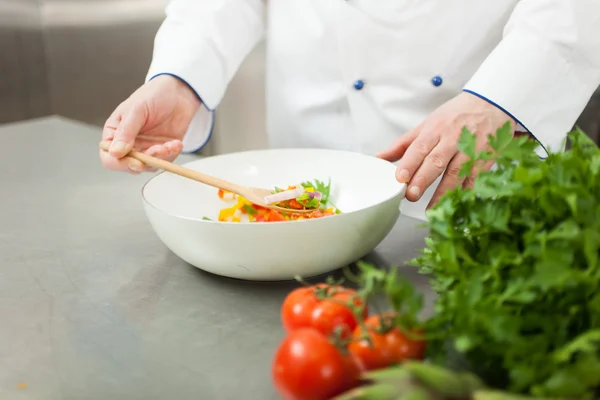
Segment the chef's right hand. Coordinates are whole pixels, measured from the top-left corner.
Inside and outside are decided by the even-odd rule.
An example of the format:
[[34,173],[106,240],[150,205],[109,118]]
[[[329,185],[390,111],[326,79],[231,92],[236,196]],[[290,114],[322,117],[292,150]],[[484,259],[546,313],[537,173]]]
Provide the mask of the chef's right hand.
[[132,158],[124,158],[127,153],[133,149],[172,162],[182,151],[182,140],[196,112],[202,104],[193,91],[182,81],[172,76],[162,75],[153,79],[136,90],[129,98],[119,105],[106,122],[103,131],[102,140],[112,142],[108,152],[100,150],[100,156],[103,166],[110,170],[128,172],[136,174],[149,169],[140,162]]

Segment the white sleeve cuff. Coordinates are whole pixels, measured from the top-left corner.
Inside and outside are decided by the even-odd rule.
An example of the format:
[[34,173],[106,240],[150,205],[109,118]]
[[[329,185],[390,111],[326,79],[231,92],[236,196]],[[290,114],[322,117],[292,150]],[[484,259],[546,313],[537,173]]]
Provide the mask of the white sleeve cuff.
[[212,136],[215,120],[215,110],[209,110],[206,106],[202,105],[193,118],[183,139],[183,153],[195,153],[201,151],[209,142]]
[[497,106],[509,115],[530,133],[540,144],[542,148],[537,150],[540,156],[547,157],[547,150],[560,151],[563,147],[566,135],[572,128],[596,88],[597,73],[586,64],[570,59],[558,49],[558,46],[524,29],[514,29],[508,33],[463,89]]

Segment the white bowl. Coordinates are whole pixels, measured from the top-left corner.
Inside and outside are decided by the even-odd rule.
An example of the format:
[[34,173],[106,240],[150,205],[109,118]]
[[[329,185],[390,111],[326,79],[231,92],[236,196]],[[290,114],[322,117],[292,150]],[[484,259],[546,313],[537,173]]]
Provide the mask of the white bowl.
[[[145,210],[151,224],[158,236],[171,251],[190,264],[208,272],[228,277],[252,280],[286,280],[298,275],[305,277],[317,276],[345,266],[370,253],[392,229],[400,213],[400,204],[405,192],[405,184],[398,183],[395,178],[395,165],[384,160],[352,152],[318,149],[286,149],[241,152],[209,157],[185,164],[186,167],[241,184],[255,187],[272,188],[317,179],[326,181],[331,178],[332,188],[331,199],[343,214],[310,220],[263,223],[244,223],[216,222],[219,210],[229,205],[220,199],[215,188],[165,172],[152,177],[142,190]],[[202,218],[207,217],[215,221],[207,221]]]

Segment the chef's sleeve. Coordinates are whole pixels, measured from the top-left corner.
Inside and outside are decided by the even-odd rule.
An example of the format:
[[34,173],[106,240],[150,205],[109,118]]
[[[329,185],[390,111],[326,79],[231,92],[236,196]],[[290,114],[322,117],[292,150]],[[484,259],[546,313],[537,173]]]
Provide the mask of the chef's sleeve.
[[600,83],[600,0],[520,0],[515,8],[504,30],[503,39],[487,58],[466,85],[465,90],[497,106],[513,117],[523,129],[529,132],[540,144],[539,154],[544,158],[549,150],[557,151],[562,149],[564,140]]
[[153,57],[146,81],[161,75],[175,76],[187,84],[201,100],[202,106],[194,117],[183,140],[184,152],[196,152],[203,148],[209,141],[214,124],[214,110],[220,102],[229,83],[245,58],[260,41],[264,34],[264,5],[262,0],[172,0],[166,8],[166,17],[155,36]]

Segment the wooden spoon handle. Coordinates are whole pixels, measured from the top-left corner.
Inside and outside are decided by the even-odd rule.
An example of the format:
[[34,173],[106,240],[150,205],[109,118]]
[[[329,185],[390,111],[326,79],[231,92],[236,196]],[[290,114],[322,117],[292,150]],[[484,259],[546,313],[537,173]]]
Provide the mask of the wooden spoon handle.
[[[128,156],[138,160],[148,166],[170,172],[211,186],[238,194],[244,189],[238,185],[197,171],[189,169],[173,163],[139,152],[133,150],[128,153]],[[99,145],[100,149],[101,149],[107,152],[110,146],[110,141],[102,141]]]

